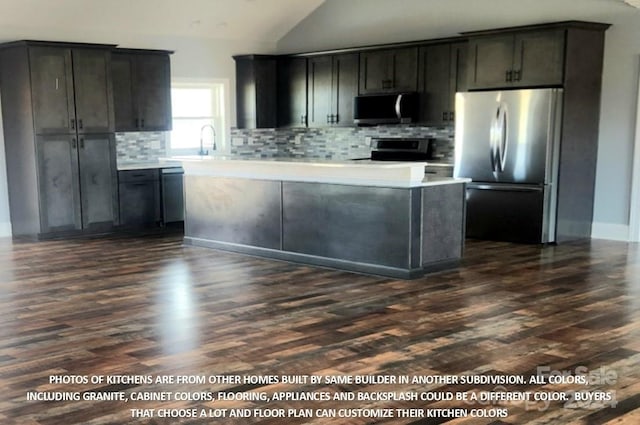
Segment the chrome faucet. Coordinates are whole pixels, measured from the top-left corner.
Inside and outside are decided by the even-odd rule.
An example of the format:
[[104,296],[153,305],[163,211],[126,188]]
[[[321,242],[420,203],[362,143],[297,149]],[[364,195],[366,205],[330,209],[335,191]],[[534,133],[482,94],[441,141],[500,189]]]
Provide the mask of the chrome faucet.
[[215,151],[217,149],[216,144],[216,134],[214,126],[210,124],[206,124],[201,127],[200,134],[200,151],[197,153],[202,156],[208,155],[208,150],[204,150],[204,141],[203,134],[204,136],[204,132],[208,127],[211,131],[212,139],[212,151]]

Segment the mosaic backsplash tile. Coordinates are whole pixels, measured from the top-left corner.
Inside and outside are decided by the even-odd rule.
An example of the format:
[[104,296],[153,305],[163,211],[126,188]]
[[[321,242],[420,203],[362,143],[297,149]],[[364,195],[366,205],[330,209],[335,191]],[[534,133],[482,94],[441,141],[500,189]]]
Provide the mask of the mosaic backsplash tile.
[[[258,129],[231,129],[230,155],[245,158],[263,158],[284,157],[330,159],[340,160],[370,157],[370,139],[374,137],[410,137],[421,138],[434,137],[438,139],[435,154],[443,157],[444,161],[453,162],[453,128],[432,127],[411,125],[387,125],[383,126],[338,128],[300,128]],[[167,155],[168,141],[167,132],[128,132],[126,133],[116,133],[117,158],[119,163],[144,162],[155,161],[159,158]]]
[[436,146],[436,154],[443,156],[444,161],[453,161],[453,128],[448,128],[404,125],[390,126],[385,126],[338,128],[317,128],[247,129],[232,129],[230,151],[231,155],[242,157],[260,158],[277,157],[297,157],[339,160],[368,157],[370,153],[370,138],[375,137],[421,138],[434,137],[441,140]]
[[161,157],[166,156],[167,148],[167,133],[163,132],[127,132],[125,133],[116,133],[116,144],[117,160],[119,163],[136,162],[145,162],[154,161]]

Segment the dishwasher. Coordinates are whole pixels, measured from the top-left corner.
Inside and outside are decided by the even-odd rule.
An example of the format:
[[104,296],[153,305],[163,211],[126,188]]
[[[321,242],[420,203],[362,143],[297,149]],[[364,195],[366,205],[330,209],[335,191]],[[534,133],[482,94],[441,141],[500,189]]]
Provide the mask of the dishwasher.
[[184,188],[183,183],[184,171],[182,167],[173,167],[171,168],[163,168],[161,174],[162,217],[164,224],[176,222],[184,221]]

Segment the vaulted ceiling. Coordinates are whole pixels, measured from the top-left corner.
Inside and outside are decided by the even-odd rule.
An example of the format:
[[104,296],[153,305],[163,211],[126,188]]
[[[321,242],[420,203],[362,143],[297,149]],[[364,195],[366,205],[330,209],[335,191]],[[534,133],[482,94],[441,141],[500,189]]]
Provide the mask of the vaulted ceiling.
[[0,0],[0,42],[21,39],[35,39],[113,43],[131,38],[176,37],[190,37],[235,40],[252,40],[267,43],[275,43],[305,17],[319,6],[324,0]]

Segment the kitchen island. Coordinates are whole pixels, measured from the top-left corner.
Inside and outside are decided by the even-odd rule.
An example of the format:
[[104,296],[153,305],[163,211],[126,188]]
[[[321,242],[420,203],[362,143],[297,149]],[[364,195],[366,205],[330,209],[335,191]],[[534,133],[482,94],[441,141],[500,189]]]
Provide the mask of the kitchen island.
[[415,278],[427,272],[455,266],[461,258],[464,244],[465,212],[465,179],[424,176],[425,163],[413,162],[332,161],[280,159],[268,160],[243,160],[220,157],[175,157],[181,161],[185,172],[185,244],[219,249],[289,261],[399,278]]

